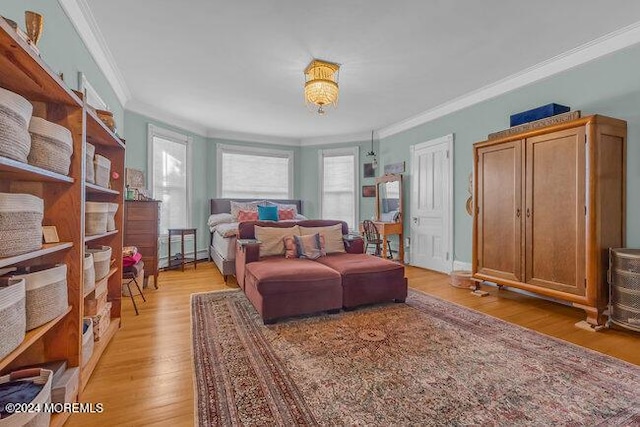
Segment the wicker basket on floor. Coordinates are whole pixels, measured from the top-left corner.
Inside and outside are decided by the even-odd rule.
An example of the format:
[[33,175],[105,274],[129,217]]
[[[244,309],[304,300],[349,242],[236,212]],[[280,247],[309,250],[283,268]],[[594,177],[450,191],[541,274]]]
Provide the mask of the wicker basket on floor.
[[4,89],[0,87],[0,155],[15,160],[26,163],[31,146],[31,137],[28,131],[28,125],[32,115],[33,107],[31,103],[20,95]]
[[468,289],[475,289],[475,283],[472,279],[472,273],[469,271],[461,270],[457,270],[450,273],[450,284],[455,287],[459,288]]
[[26,327],[27,331],[38,327],[54,319],[64,313],[68,307],[67,286],[67,268],[66,264],[54,265],[56,266],[49,265],[33,266],[20,269],[12,274],[15,279],[25,279],[26,301]]
[[85,202],[85,234],[89,236],[94,235],[103,234],[107,232],[108,209],[109,209],[108,203],[96,202]]
[[25,289],[25,282],[21,279],[14,279],[2,278],[0,281],[0,326],[0,359],[2,359],[18,347],[25,337],[26,326]]
[[94,159],[95,167],[95,184],[105,188],[109,188],[110,178],[111,161],[105,157],[98,154],[96,154]]
[[73,150],[73,140],[71,132],[63,126],[50,122],[38,117],[33,117],[28,128],[31,135],[31,148],[28,157],[28,163],[55,172],[68,176],[70,167]]
[[89,143],[86,143],[85,159],[86,169],[86,182],[95,183],[95,168],[94,164],[95,146]]
[[0,193],[0,257],[9,257],[37,250],[42,247],[42,222],[44,210],[44,201],[37,197],[27,194],[22,194]]
[[95,271],[93,259],[93,255],[90,253],[85,253],[85,256],[83,266],[84,271],[83,282],[84,287],[83,292],[83,296],[87,297],[86,296],[95,289],[96,284],[95,275]]
[[95,273],[95,281],[97,282],[108,276],[110,268],[111,258],[112,252],[112,248],[108,246],[101,246],[94,248],[88,248],[85,252],[93,254],[93,261]]
[[[30,407],[41,407],[46,403],[51,403],[51,397],[53,372],[49,370],[36,368],[15,371],[0,377],[0,385],[16,381],[30,381],[43,387],[31,402],[27,402]],[[35,412],[17,412],[0,419],[0,427],[18,427],[22,426],[33,427],[49,427],[51,418],[51,412],[42,410]],[[12,398],[9,394],[8,399]]]

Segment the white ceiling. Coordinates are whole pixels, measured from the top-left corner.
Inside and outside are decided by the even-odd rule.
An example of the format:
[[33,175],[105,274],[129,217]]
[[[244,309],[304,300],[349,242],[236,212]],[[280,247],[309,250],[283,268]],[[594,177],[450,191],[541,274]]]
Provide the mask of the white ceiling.
[[[519,72],[640,20],[640,2],[636,0],[607,0],[478,0],[364,0],[311,2],[303,0],[249,0],[237,1],[203,0],[178,1],[170,0],[85,0],[132,97],[126,107],[194,124],[213,132],[227,131],[299,139],[361,134],[389,126]],[[340,63],[340,100],[338,108],[321,117],[308,111],[303,100],[304,69],[313,57]]]

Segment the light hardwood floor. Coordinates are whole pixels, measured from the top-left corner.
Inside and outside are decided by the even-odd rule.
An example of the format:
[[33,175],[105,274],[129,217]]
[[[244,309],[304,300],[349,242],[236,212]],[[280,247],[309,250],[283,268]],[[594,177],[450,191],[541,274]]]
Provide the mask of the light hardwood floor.
[[[194,293],[236,288],[235,282],[225,285],[221,276],[212,263],[201,263],[195,271],[191,266],[184,273],[177,271],[160,273],[159,289],[146,289],[146,304],[138,296],[140,315],[136,317],[130,299],[123,297],[123,310],[122,327],[108,347],[80,399],[84,402],[104,403],[105,413],[73,415],[66,426],[193,426],[193,392],[190,329],[190,295]],[[471,295],[469,291],[450,287],[447,276],[426,270],[406,267],[410,286],[436,296],[534,330],[640,365],[640,333],[611,329],[596,333],[578,329],[573,325],[584,318],[583,311],[555,303],[491,287],[484,287],[491,295],[482,298]]]

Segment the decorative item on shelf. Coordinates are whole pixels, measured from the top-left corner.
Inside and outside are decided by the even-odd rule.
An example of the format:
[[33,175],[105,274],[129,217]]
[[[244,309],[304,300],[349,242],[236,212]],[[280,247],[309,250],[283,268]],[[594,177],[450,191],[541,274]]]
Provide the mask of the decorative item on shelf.
[[40,14],[36,12],[32,11],[25,11],[25,16],[26,32],[30,42],[29,45],[39,56],[40,54],[39,50],[37,46],[43,31],[44,21],[44,17]]
[[110,313],[112,305],[112,302],[107,302],[104,307],[102,311],[95,316],[92,316],[93,328],[94,340],[99,341],[103,337],[107,330],[110,324]]
[[95,184],[105,188],[109,188],[110,183],[110,179],[111,161],[107,158],[99,154],[95,154],[94,160],[95,168]]
[[384,173],[385,175],[390,174],[400,174],[405,172],[405,162],[404,161],[390,164],[386,164],[384,167]]
[[501,138],[531,130],[545,127],[570,121],[577,119],[581,117],[581,110],[577,110],[559,114],[553,116],[530,122],[504,130],[492,133],[488,135],[488,139],[492,140]]
[[112,231],[116,230],[115,216],[119,207],[119,203],[107,203],[108,207],[107,227],[107,231]]
[[107,232],[107,224],[109,207],[108,203],[96,202],[85,202],[85,234],[88,236],[103,234]]
[[96,113],[98,117],[111,131],[115,133],[116,131],[116,126],[114,118],[112,112],[105,110],[96,110]]
[[362,197],[370,198],[371,197],[375,197],[376,195],[376,186],[374,185],[363,185],[362,188]]
[[[373,148],[374,135],[374,131],[372,129],[371,134],[371,150],[365,154],[368,157],[372,157],[372,159],[371,166],[374,171],[372,176],[370,177],[375,177],[375,169],[376,169],[378,165],[377,161],[376,154]],[[366,172],[365,173],[365,177],[367,177]]]
[[[95,275],[95,280],[99,281],[103,279],[108,276],[110,268],[111,258],[112,252],[112,248],[108,246],[101,246],[93,248],[87,248],[85,253],[90,253],[93,255],[93,259]],[[95,293],[99,293],[97,288]]]
[[89,253],[85,253],[84,257],[83,266],[84,273],[83,280],[83,296],[85,297],[91,292],[95,289],[95,271],[93,259],[93,254]]
[[94,162],[95,150],[95,146],[87,142],[86,145],[85,158],[86,168],[86,172],[85,181],[91,183],[95,183],[95,167]]
[[39,117],[32,117],[29,126],[29,132],[31,136],[31,148],[28,157],[28,163],[55,172],[65,175],[69,174],[71,159],[73,152],[73,140],[71,132],[65,127],[48,121]]
[[45,243],[59,243],[60,241],[57,231],[57,230],[56,226],[42,226],[43,232],[43,238]]
[[304,90],[305,100],[308,106],[317,111],[318,114],[322,115],[326,113],[325,106],[331,106],[336,107],[338,102],[339,88],[338,84],[339,76],[339,64],[313,59],[304,71],[305,77],[305,86]]
[[33,105],[25,98],[15,93],[0,87],[0,155],[15,160],[26,163],[31,146],[31,137],[28,131],[29,123],[31,119],[33,110]]
[[0,215],[3,219],[0,222],[0,257],[8,257],[22,254],[40,249],[42,246],[42,222],[44,214],[44,200],[29,194],[0,193]]
[[541,119],[568,112],[570,111],[570,107],[554,103],[550,103],[530,110],[514,114],[510,116],[510,126],[512,127],[516,126]]

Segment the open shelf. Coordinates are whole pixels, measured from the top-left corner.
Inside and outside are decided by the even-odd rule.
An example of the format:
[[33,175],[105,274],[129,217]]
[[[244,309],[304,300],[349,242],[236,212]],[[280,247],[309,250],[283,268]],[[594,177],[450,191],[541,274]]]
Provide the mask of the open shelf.
[[100,239],[105,237],[114,235],[118,233],[120,231],[118,230],[114,230],[103,234],[88,236],[85,237],[85,242],[87,242]]
[[105,350],[107,346],[119,328],[120,322],[120,318],[111,318],[111,322],[106,332],[99,341],[94,342],[93,352],[86,365],[82,368],[80,378],[81,382],[80,391],[84,390],[98,362]]
[[74,179],[65,175],[43,169],[39,167],[24,163],[8,158],[0,156],[0,172],[2,175],[3,179],[11,179],[23,181],[52,182],[74,183]]
[[2,371],[8,366],[20,355],[28,348],[37,341],[64,318],[73,308],[69,305],[65,312],[59,316],[43,325],[37,328],[27,332],[25,338],[20,345],[9,354],[4,359],[0,360],[0,371]]
[[63,242],[59,243],[43,244],[42,248],[38,250],[15,256],[3,258],[0,258],[0,268],[8,266],[39,257],[70,248],[74,245],[70,242]]
[[52,70],[45,63],[37,54],[16,32],[4,19],[0,18],[0,86],[18,94],[32,101],[41,101],[52,102],[81,107],[83,103],[78,96],[69,89],[58,75]]
[[88,193],[105,194],[119,195],[120,193],[119,191],[106,188],[90,183],[85,183],[86,190]]
[[100,280],[96,282],[94,289],[88,292],[84,292],[84,298],[85,298],[95,291],[95,288],[96,288],[104,282],[108,282],[109,278],[115,274],[118,270],[116,267],[112,267],[109,272],[107,276]]
[[92,109],[87,109],[86,112],[87,119],[86,123],[87,139],[88,142],[94,145],[108,146],[113,147],[125,148],[125,146],[121,139],[103,123]]

